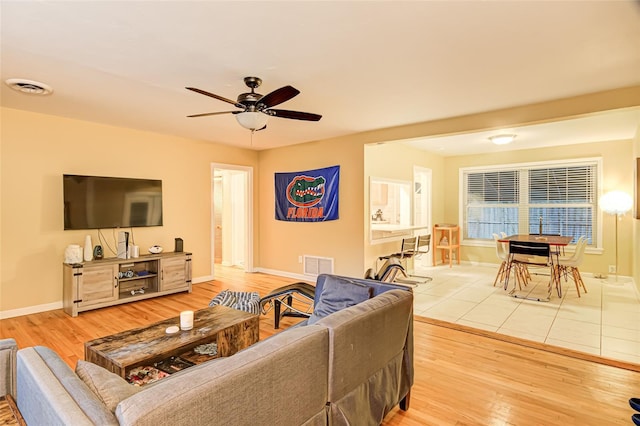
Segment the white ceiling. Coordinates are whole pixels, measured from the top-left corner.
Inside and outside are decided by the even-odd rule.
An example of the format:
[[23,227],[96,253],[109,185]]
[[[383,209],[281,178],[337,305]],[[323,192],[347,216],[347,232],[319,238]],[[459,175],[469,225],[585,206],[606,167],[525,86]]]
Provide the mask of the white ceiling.
[[[1,104],[8,107],[258,149],[288,145],[366,131],[498,109],[640,84],[640,3],[636,1],[278,1],[1,1],[1,79],[24,78],[52,85],[54,94],[44,97],[17,93],[2,83]],[[289,84],[300,90],[302,94],[276,107],[322,114],[322,120],[316,123],[270,117],[267,129],[254,135],[239,126],[232,114],[188,119],[189,114],[233,110],[231,105],[183,89],[189,85],[232,99],[246,90],[242,78],[254,75],[263,78],[262,95]],[[518,148],[526,141],[525,130],[554,144],[576,141],[583,123],[568,130],[555,124],[518,129]],[[608,132],[620,133],[639,124],[637,112],[616,118],[624,122],[619,129],[608,124]],[[455,140],[458,149],[469,149],[479,141],[468,138]],[[442,149],[442,155],[456,155]]]

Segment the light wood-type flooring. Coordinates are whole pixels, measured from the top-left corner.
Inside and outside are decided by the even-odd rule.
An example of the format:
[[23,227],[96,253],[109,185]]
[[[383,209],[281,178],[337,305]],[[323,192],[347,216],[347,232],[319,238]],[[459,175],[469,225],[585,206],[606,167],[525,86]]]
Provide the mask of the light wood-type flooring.
[[[477,333],[467,327],[415,317],[415,382],[412,392],[410,409],[405,413],[396,408],[384,419],[386,425],[630,425],[632,410],[627,402],[630,397],[640,397],[640,372],[588,360],[571,357],[571,351],[559,351],[553,347],[538,343],[534,345],[516,338],[505,338],[490,332]],[[254,291],[264,295],[274,288],[291,283],[296,280],[258,273],[247,274],[235,269],[216,266],[216,281],[196,284],[192,294],[184,293],[82,313],[75,319],[58,310],[0,320],[0,337],[14,337],[20,347],[44,345],[53,349],[73,368],[78,359],[83,359],[83,343],[88,340],[176,316],[181,310],[204,308],[214,296],[224,289]],[[260,334],[261,340],[297,322],[299,318],[283,318],[280,330],[273,330],[273,312],[260,318]]]

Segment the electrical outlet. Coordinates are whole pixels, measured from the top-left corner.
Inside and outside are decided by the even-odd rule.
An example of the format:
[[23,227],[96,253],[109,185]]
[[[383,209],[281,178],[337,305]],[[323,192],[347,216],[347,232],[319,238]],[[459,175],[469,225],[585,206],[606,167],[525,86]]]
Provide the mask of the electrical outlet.
[[298,256],[298,263],[300,263],[300,265],[303,261],[303,256]]
[[610,273],[614,273],[615,275],[616,271],[616,265],[609,265],[608,268],[608,272]]

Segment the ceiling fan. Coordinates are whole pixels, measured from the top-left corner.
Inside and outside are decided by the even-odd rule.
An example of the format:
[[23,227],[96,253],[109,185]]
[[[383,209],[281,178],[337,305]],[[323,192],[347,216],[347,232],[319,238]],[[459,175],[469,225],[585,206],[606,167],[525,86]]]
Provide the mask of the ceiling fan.
[[197,114],[186,116],[190,118],[224,114],[230,113],[235,115],[238,122],[241,126],[252,131],[263,130],[266,126],[267,121],[269,116],[292,119],[310,121],[319,121],[323,116],[311,113],[279,109],[271,108],[291,99],[301,92],[291,86],[285,86],[271,92],[264,96],[254,91],[261,85],[262,81],[259,77],[245,77],[244,82],[252,91],[248,93],[243,93],[238,96],[236,101],[193,87],[186,87],[186,89],[229,103],[240,109],[236,111],[226,111]]

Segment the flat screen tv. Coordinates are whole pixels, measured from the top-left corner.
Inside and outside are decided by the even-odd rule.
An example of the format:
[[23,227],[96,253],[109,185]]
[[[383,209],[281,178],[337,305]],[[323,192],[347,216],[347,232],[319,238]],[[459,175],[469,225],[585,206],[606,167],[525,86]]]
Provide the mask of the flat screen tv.
[[163,222],[162,207],[162,181],[158,180],[74,175],[64,174],[63,179],[64,205],[64,229],[69,230],[161,226]]

